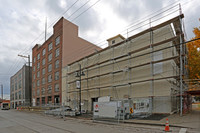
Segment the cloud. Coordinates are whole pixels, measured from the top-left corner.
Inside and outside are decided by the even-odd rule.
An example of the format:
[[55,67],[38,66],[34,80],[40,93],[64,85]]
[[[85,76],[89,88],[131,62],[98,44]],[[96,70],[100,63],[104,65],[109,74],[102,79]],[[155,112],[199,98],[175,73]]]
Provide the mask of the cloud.
[[[60,15],[66,11],[70,6],[76,2],[76,0],[33,0],[29,1],[27,0],[13,1],[9,0],[1,1],[0,8],[0,30],[1,28],[0,37],[0,81],[4,84],[5,92],[8,93],[9,91],[9,78],[8,74],[14,75],[18,70],[22,67],[25,61],[16,55],[20,53],[25,54],[31,54],[31,48],[38,42],[42,43],[44,39],[43,35],[38,39],[35,38],[44,31],[45,18],[47,17],[48,27],[53,22],[60,17]],[[156,0],[152,1],[148,0],[115,0],[114,2],[110,0],[102,0],[74,21],[72,22],[79,26],[79,32],[81,37],[89,41],[97,43],[107,39],[119,33],[123,30],[130,24],[137,21],[142,18],[149,17],[148,15],[162,8],[175,2],[179,2],[182,3],[182,8],[185,15],[185,23],[186,31],[189,37],[189,38],[194,37],[192,31],[193,27],[199,27],[199,23],[198,18],[200,14],[198,11],[200,5],[198,0],[187,1],[185,0]],[[88,0],[79,0],[63,17],[68,18],[71,14],[82,6]],[[91,1],[87,4],[68,20],[72,20],[80,14],[91,6],[91,5],[97,1]],[[48,31],[52,31],[52,24]],[[36,41],[32,41],[36,39]]]

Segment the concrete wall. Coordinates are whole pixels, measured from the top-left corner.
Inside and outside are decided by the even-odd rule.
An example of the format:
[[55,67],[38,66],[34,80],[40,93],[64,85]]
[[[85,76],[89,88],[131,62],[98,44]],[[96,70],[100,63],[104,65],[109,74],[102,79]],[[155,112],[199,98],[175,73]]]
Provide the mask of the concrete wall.
[[[10,78],[10,100],[11,108],[15,108],[17,106],[29,106],[30,104],[30,93],[31,89],[29,87],[29,83],[31,84],[31,82],[29,82],[29,68],[28,66],[24,65],[19,71]],[[21,92],[21,98],[19,98],[19,92]],[[21,86],[19,89],[19,85],[21,82]],[[17,87],[16,89],[15,87],[15,83]],[[14,85],[14,91],[12,88]],[[33,68],[30,68],[30,72],[32,69]],[[17,94],[17,98],[16,100],[16,96]]]

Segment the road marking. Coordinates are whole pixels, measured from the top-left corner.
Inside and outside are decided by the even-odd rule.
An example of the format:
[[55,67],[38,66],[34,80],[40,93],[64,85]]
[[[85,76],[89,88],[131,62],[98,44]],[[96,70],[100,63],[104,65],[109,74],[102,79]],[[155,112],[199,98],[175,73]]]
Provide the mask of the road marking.
[[187,128],[181,128],[179,132],[180,133],[186,133],[187,132]]

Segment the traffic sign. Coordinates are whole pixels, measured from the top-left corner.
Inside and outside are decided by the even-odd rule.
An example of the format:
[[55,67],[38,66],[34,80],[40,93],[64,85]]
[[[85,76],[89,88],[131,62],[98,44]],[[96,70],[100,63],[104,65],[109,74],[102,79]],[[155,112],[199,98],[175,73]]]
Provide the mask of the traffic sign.
[[134,113],[133,112],[133,108],[130,108],[130,114]]

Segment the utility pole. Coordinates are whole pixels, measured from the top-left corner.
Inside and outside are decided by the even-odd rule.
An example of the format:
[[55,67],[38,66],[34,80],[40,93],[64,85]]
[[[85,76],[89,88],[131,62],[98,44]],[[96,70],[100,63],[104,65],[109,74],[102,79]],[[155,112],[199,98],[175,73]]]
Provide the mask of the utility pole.
[[1,84],[1,96],[2,94],[1,98],[2,96],[2,102],[3,100],[3,84]]
[[29,68],[28,69],[29,73],[28,71],[29,75],[28,73],[28,80],[29,78],[28,82],[29,80],[28,85],[29,89],[30,103],[29,101],[31,107],[32,105],[32,96],[31,83],[31,73],[30,66],[31,68],[30,63],[30,55],[26,56],[17,54],[19,55],[18,56],[25,58],[28,58],[28,66]]
[[76,77],[79,77],[79,80],[77,82],[77,89],[79,89],[79,106],[80,116],[81,114],[81,76],[85,76],[84,72],[82,72],[81,68],[81,64],[79,64],[79,72],[76,73]]

